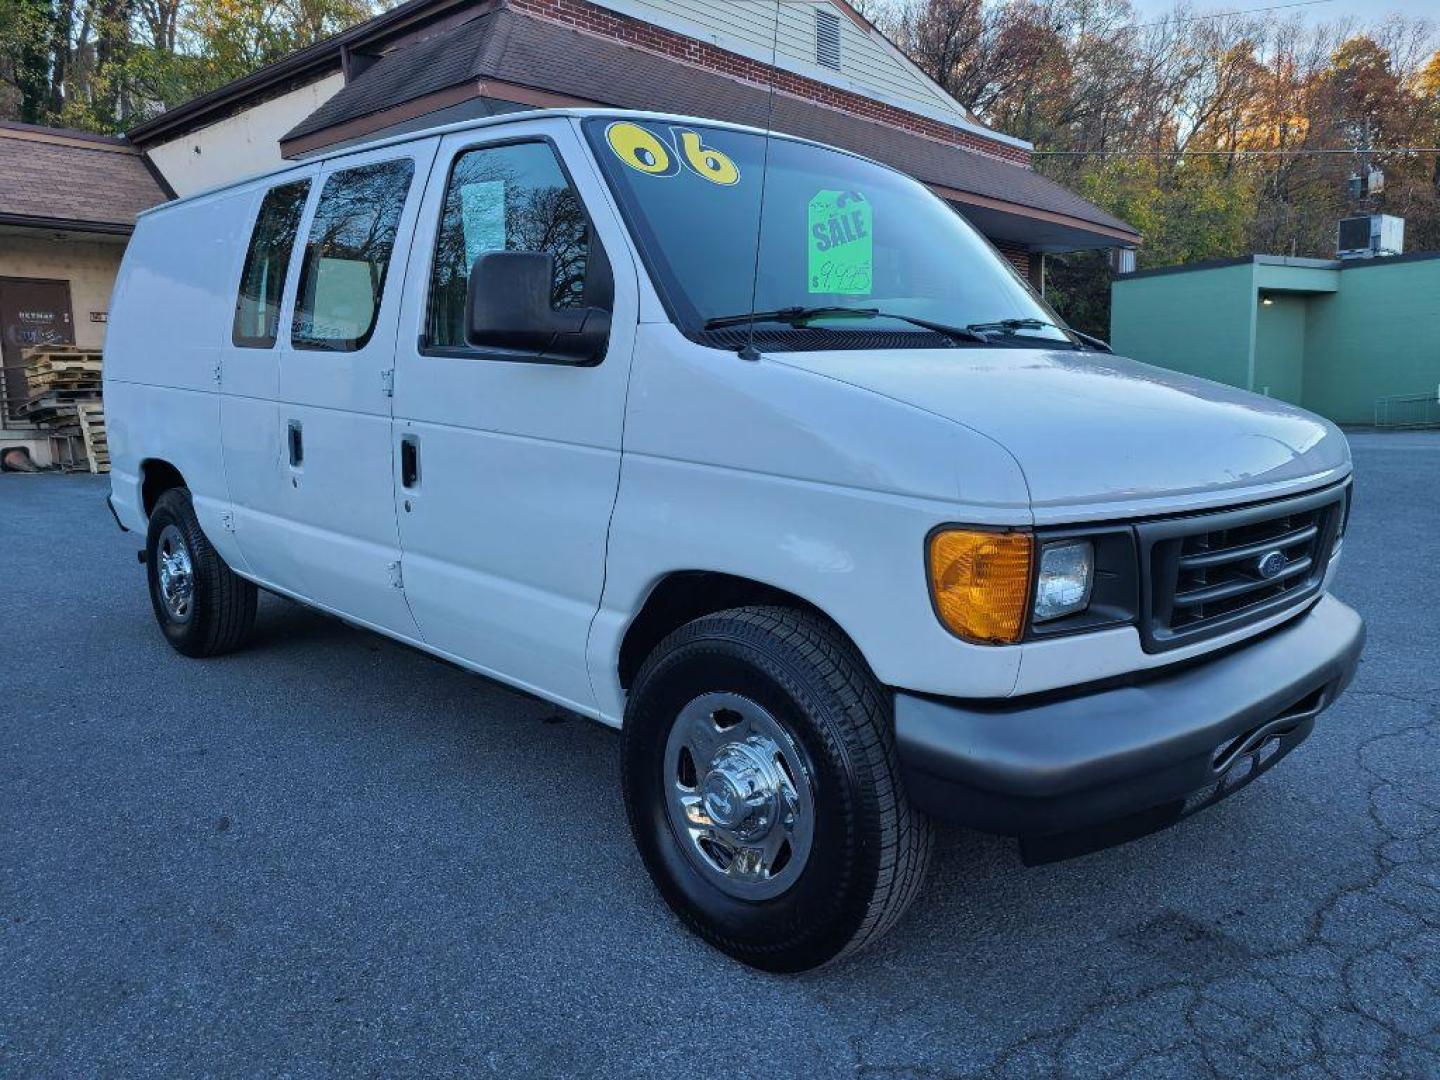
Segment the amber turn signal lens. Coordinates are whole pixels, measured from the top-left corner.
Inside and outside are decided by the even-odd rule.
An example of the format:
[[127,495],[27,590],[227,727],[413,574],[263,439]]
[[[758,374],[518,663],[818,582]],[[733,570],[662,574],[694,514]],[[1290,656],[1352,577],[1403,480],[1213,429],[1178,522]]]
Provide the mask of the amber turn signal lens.
[[975,643],[1006,644],[1018,642],[1022,636],[1030,593],[1033,557],[1032,536],[1021,532],[994,532],[948,529],[933,534],[929,542],[928,567],[931,592],[939,618],[951,632]]

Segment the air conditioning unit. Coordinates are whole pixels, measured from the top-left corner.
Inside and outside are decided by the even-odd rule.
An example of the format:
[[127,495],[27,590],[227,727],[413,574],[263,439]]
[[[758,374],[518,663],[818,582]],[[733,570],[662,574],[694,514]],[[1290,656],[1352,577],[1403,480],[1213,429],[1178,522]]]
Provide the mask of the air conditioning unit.
[[1403,253],[1404,233],[1404,218],[1390,215],[1368,215],[1341,219],[1337,232],[1337,256],[1341,259],[1368,258],[1385,255],[1397,255]]

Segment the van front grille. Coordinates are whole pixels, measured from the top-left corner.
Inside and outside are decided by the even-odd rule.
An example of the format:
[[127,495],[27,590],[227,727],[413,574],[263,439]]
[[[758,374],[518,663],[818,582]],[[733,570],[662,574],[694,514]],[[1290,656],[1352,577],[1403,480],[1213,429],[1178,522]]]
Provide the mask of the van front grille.
[[1137,527],[1144,564],[1145,599],[1140,623],[1146,651],[1162,651],[1237,629],[1308,600],[1319,590],[1341,526],[1348,489],[1346,485],[1287,500],[1234,510],[1145,523]]

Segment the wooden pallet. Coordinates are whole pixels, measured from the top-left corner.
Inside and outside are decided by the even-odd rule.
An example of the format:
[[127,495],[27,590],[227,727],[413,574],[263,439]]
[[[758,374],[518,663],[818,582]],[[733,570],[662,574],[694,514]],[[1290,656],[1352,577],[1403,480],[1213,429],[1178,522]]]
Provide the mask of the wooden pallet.
[[103,404],[79,404],[77,410],[81,433],[91,473],[108,473],[110,469],[110,462]]
[[61,345],[29,346],[22,351],[22,357],[27,365],[84,363],[93,365],[95,370],[99,370],[102,360],[101,350]]
[[101,399],[98,389],[75,390],[71,389],[51,389],[25,403],[18,411],[26,419],[44,425],[54,425],[58,423],[74,422],[78,405],[98,405]]
[[44,346],[25,349],[22,354],[25,360],[25,374],[32,396],[38,396],[51,389],[99,390],[103,367],[101,354],[94,350],[57,346]]
[[97,373],[102,370],[103,362],[99,353],[89,352],[69,354],[59,354],[51,352],[32,354],[28,351],[25,360],[27,368],[37,371],[56,371],[60,370],[83,371]]
[[32,395],[38,395],[49,389],[100,390],[101,379],[99,371],[77,370],[65,370],[39,371],[27,369],[26,376]]

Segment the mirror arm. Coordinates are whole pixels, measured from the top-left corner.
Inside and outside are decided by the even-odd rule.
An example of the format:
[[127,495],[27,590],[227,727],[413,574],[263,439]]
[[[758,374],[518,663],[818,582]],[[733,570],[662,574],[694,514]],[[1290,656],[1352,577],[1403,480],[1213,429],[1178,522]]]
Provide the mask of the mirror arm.
[[558,332],[543,352],[544,358],[579,366],[590,366],[599,362],[603,357],[610,330],[610,313],[604,309],[592,307],[573,312],[579,323],[574,330]]

